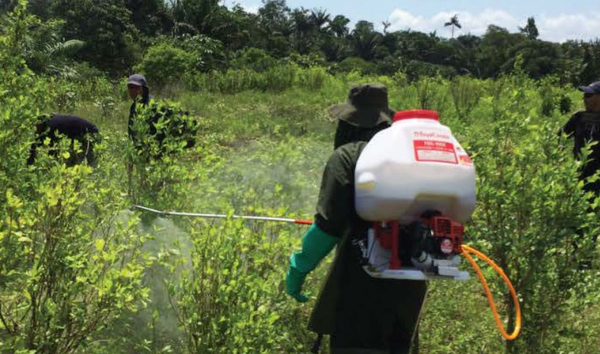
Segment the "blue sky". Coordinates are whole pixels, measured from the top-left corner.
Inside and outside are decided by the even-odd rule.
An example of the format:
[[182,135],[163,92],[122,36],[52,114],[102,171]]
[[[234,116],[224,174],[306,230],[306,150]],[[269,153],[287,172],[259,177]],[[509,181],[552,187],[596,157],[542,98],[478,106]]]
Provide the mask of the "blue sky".
[[[496,24],[514,33],[519,26],[524,26],[527,17],[535,17],[541,39],[558,42],[570,39],[590,40],[600,37],[600,0],[570,1],[564,0],[445,0],[325,0],[287,0],[288,6],[292,8],[302,7],[310,9],[323,8],[333,15],[342,14],[351,19],[353,24],[359,20],[367,20],[373,22],[379,30],[383,21],[392,22],[391,30],[411,29],[426,32],[436,31],[439,35],[449,37],[451,31],[442,24],[456,13],[463,28],[456,35],[467,33],[482,35],[489,24]],[[238,3],[248,10],[255,12],[262,4],[261,0],[225,0],[228,6]]]

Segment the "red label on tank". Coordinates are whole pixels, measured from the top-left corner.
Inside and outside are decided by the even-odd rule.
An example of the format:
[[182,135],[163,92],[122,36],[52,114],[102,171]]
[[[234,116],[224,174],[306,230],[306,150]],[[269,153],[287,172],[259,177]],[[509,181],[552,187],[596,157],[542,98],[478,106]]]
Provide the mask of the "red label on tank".
[[436,162],[458,164],[457,158],[455,152],[454,144],[448,142],[431,140],[413,140],[416,161],[423,162]]

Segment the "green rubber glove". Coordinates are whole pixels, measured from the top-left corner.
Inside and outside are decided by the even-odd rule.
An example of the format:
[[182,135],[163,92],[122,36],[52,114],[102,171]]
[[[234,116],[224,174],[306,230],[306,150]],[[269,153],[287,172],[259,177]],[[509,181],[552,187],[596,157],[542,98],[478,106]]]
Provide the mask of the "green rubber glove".
[[290,261],[290,265],[286,279],[286,292],[299,302],[305,302],[309,299],[301,292],[303,284],[308,273],[315,269],[320,262],[335,246],[339,241],[338,237],[331,236],[320,229],[314,222],[302,239],[302,251],[291,254]]
[[301,293],[302,286],[306,277],[306,274],[300,272],[291,266],[288,270],[286,280],[286,293],[292,297],[298,302],[303,303],[308,301],[308,297]]

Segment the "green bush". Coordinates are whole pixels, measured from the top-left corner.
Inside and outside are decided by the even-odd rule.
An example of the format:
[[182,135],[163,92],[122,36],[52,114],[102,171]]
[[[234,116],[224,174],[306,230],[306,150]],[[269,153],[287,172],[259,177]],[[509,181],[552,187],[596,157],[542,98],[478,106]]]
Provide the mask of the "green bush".
[[34,76],[18,55],[19,37],[13,35],[26,28],[29,20],[24,11],[26,3],[21,1],[11,16],[13,29],[0,37],[0,76],[6,79],[0,82],[0,204],[0,316],[0,353],[58,353],[65,354],[78,352],[90,338],[112,323],[118,316],[135,311],[147,295],[140,278],[147,264],[147,260],[140,250],[145,238],[132,231],[136,223],[135,218],[124,220],[119,212],[125,208],[126,201],[119,192],[114,165],[108,163],[95,170],[85,164],[67,168],[64,162],[69,158],[69,141],[62,140],[57,158],[51,157],[41,147],[34,165],[26,166],[29,148],[34,139],[35,123],[40,111],[46,109],[56,97],[45,81]]
[[140,64],[135,67],[135,71],[145,74],[150,82],[160,87],[170,83],[174,83],[185,74],[195,71],[198,64],[197,59],[194,54],[178,48],[168,43],[161,43],[149,48]]
[[127,154],[129,158],[129,192],[134,204],[170,206],[169,202],[184,198],[185,191],[180,189],[180,185],[189,181],[192,176],[185,167],[179,165],[178,161],[188,149],[194,147],[199,127],[199,122],[197,117],[182,108],[179,104],[173,102],[151,100],[147,106],[137,106],[137,113],[133,121],[134,141],[127,146]]
[[278,65],[278,61],[274,58],[270,56],[267,52],[261,49],[251,47],[246,49],[236,52],[231,62],[231,68],[239,70],[242,69],[249,69],[258,72],[264,72],[269,70],[273,68]]
[[369,75],[377,73],[377,66],[373,63],[367,61],[361,58],[355,57],[349,57],[340,62],[337,66],[337,70],[340,72],[344,72],[346,73],[354,71],[358,72],[363,75]]
[[410,60],[406,65],[405,70],[411,80],[415,80],[422,77],[431,77],[439,75],[446,78],[450,78],[457,75],[456,69],[450,66],[434,64],[422,61],[414,60]]
[[312,53],[307,55],[303,55],[295,53],[293,53],[285,59],[288,62],[297,65],[302,68],[306,68],[323,67],[327,66],[327,63],[324,57],[319,53]]
[[405,66],[405,59],[399,56],[387,56],[376,63],[378,73],[385,75],[392,75],[400,71],[403,71]]
[[[193,245],[190,251],[190,259],[170,260],[165,266],[179,272],[178,281],[170,281],[169,288],[171,301],[188,339],[187,353],[283,353],[297,350],[298,346],[295,327],[296,320],[294,310],[290,311],[287,296],[282,290],[287,254],[292,247],[291,239],[282,227],[266,227],[250,228],[239,220],[228,220],[217,225],[206,222],[193,223],[191,237]],[[268,229],[272,234],[263,233]]]

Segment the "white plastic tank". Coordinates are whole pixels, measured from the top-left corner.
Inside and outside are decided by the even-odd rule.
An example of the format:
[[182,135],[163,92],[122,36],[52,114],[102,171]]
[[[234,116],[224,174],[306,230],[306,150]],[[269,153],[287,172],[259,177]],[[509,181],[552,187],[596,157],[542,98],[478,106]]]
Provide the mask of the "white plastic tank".
[[407,224],[419,218],[425,211],[436,210],[456,222],[463,223],[469,218],[475,207],[475,169],[468,155],[453,136],[449,128],[439,123],[439,114],[435,111],[419,110],[397,112],[391,127],[376,134],[367,145],[359,157],[355,172],[356,209],[361,218],[370,221],[391,221],[398,220],[402,224]]

